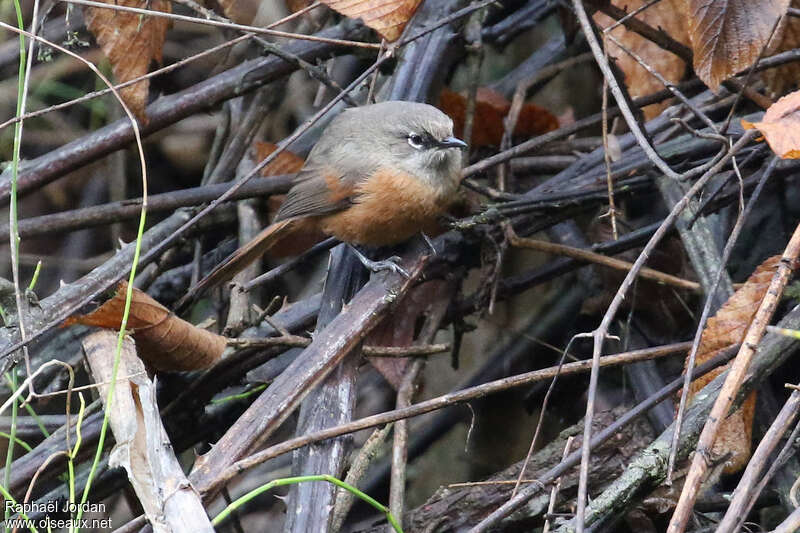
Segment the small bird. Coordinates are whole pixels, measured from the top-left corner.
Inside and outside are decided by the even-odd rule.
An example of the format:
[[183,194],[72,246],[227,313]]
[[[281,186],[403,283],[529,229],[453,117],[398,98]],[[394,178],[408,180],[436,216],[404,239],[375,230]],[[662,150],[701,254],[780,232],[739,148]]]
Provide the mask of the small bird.
[[[436,231],[438,219],[455,202],[462,166],[461,150],[468,146],[453,135],[453,122],[447,115],[431,105],[400,101],[388,101],[345,110],[327,126],[302,167],[271,225],[225,260],[194,287],[194,294],[228,280],[265,252],[279,251],[286,256],[286,248],[297,248],[297,235],[320,234],[331,235],[354,246],[378,247],[399,244],[418,234]],[[393,261],[371,261],[353,247],[362,263],[372,270],[388,269],[403,272]]]

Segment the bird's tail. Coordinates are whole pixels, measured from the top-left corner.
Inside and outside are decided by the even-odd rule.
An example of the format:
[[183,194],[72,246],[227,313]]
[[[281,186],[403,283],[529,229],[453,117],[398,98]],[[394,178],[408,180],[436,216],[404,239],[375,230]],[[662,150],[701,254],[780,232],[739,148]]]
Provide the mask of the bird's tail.
[[206,276],[188,290],[175,306],[177,312],[185,308],[197,298],[209,289],[214,287],[231,279],[263,254],[275,248],[280,248],[279,255],[286,255],[287,237],[301,232],[307,221],[306,219],[290,218],[272,224],[263,230],[249,242],[235,251],[219,264]]

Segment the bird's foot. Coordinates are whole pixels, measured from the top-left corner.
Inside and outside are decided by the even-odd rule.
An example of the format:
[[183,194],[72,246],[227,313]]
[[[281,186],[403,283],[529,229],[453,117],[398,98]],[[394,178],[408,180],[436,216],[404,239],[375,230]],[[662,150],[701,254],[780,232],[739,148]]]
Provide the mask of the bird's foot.
[[351,248],[364,267],[373,272],[377,272],[387,270],[400,274],[406,278],[410,277],[409,273],[397,263],[402,259],[397,256],[390,257],[384,260],[376,261],[371,260],[352,245]]

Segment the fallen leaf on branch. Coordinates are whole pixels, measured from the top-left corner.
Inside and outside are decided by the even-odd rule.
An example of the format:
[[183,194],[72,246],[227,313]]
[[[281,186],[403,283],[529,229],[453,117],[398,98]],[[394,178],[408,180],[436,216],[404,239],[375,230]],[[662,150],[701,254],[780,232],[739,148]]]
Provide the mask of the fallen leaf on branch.
[[321,0],[323,4],[352,19],[361,19],[364,24],[373,29],[382,37],[390,42],[397,40],[400,36],[406,24],[414,14],[421,0]]
[[[624,25],[619,25],[610,32],[624,47],[637,55],[648,65],[669,82],[676,83],[683,77],[686,67],[683,60],[632,30],[627,29]],[[663,0],[638,14],[634,17],[654,28],[660,28],[676,41],[689,45],[689,40],[685,18],[681,12],[682,0]],[[665,89],[662,83],[635,59],[611,40],[607,42],[609,54],[615,58],[617,65],[624,74],[626,84],[632,97],[639,97]],[[629,12],[636,10],[644,4],[644,0],[614,0],[612,4]],[[643,110],[647,119],[652,119],[670,104],[666,103],[647,105]],[[609,27],[617,21],[601,12],[596,12],[593,18],[602,30]]]
[[[500,146],[504,131],[504,120],[511,107],[511,103],[501,94],[491,89],[483,87],[477,90],[476,98],[475,113],[470,144],[472,148],[487,146]],[[529,137],[557,129],[559,125],[557,118],[544,108],[533,104],[525,104],[521,110],[514,131],[514,136],[521,137]],[[457,137],[462,137],[466,113],[467,100],[464,95],[445,89],[440,93],[439,108],[454,120],[454,132]]]
[[[715,356],[719,351],[733,344],[741,343],[752,320],[767,290],[781,258],[780,256],[774,256],[764,261],[751,275],[743,286],[735,292],[717,312],[715,316],[709,319],[701,337],[695,364],[699,365]],[[737,472],[745,466],[750,458],[752,431],[756,394],[752,391],[737,410],[733,412],[720,425],[713,448],[713,457],[721,457],[730,452],[730,458],[727,462],[723,471],[728,474]],[[727,363],[692,381],[689,394],[690,399],[706,385],[731,365]]]
[[[162,63],[163,47],[169,22],[167,18],[146,16],[135,13],[118,11],[110,8],[85,7],[84,11],[86,19],[86,26],[95,37],[103,52],[109,60],[117,84],[143,76],[148,72],[152,60]],[[146,122],[145,109],[147,103],[149,87],[149,80],[144,80],[120,90],[121,97],[139,120]],[[171,13],[171,4],[165,0],[118,0],[106,3],[128,7],[144,8],[156,11]]]
[[[163,371],[187,371],[208,368],[219,359],[226,347],[226,338],[195,326],[177,317],[168,309],[139,289],[134,287],[127,326],[132,332],[139,357],[156,369]],[[115,295],[92,313],[68,318],[63,325],[81,324],[119,330],[124,310],[127,287],[127,282],[121,282],[117,287]]]
[[[750,67],[758,58],[767,45],[776,23],[785,15],[789,6],[789,0],[730,0],[726,1],[684,0],[688,19],[688,28],[692,46],[694,69],[700,79],[714,91],[718,89],[722,81]],[[779,37],[773,39],[773,43],[778,42],[781,32],[781,27],[774,34]]]
[[780,157],[786,159],[800,159],[800,91],[796,91],[783,97],[767,109],[762,120],[754,124],[742,119],[742,125],[747,129],[756,128],[763,134],[771,149]]

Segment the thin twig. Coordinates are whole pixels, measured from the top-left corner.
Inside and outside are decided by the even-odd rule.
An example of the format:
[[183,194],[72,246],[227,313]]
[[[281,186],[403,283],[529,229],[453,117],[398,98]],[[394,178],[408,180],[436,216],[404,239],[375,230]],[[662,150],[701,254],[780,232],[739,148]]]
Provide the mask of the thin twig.
[[717,272],[712,286],[706,298],[699,322],[695,332],[692,348],[687,358],[684,382],[675,422],[676,430],[673,435],[670,452],[668,466],[667,483],[670,483],[674,469],[681,426],[687,403],[693,371],[703,331],[708,320],[715,297],[724,272],[723,268],[727,264],[745,221],[750,212],[757,201],[764,186],[777,165],[779,158],[774,157],[770,162],[764,172],[746,207],[742,208],[743,200],[741,182],[739,190],[740,197],[739,202],[739,209],[734,227],[729,236],[720,259],[720,268]]
[[623,51],[629,55],[651,75],[657,79],[662,85],[674,95],[696,116],[708,127],[714,132],[718,134],[719,130],[714,122],[704,113],[698,108],[672,83],[667,80],[656,70],[647,63],[644,59],[624,45],[616,38],[613,35],[609,34],[605,37],[610,40]]
[[[651,408],[662,401],[681,386],[682,380],[678,378],[669,383],[627,412],[612,424],[593,436],[590,447],[595,448],[610,438],[633,420],[647,412]],[[516,496],[496,510],[473,528],[469,533],[481,533],[492,530],[505,518],[542,490],[538,484],[523,488]],[[541,484],[546,484],[550,483],[576,465],[580,463],[582,454],[581,450],[574,450],[568,458],[538,477]],[[734,353],[736,346],[732,346],[722,351],[710,360],[703,363],[702,372],[704,373],[727,361]]]
[[800,253],[800,225],[798,225],[787,245],[772,281],[748,329],[736,358],[731,365],[728,375],[704,426],[682,491],[668,528],[669,533],[679,533],[684,531],[701,484],[709,465],[713,444],[720,424],[726,417],[751,361],[752,357],[779,302],[780,297]]
[[739,530],[739,524],[745,519],[749,512],[749,505],[757,494],[753,489],[758,481],[758,477],[769,461],[772,453],[785,433],[794,422],[800,407],[800,391],[795,390],[786,401],[783,407],[775,418],[753,454],[736,488],[733,493],[731,501],[722,520],[717,527],[716,533],[731,533]]
[[797,508],[780,524],[770,533],[796,533],[800,528],[800,508]]
[[[196,60],[216,53],[239,43],[255,37],[255,33],[248,33],[204,50],[190,56],[127,81],[102,90],[94,91],[80,97],[57,104],[10,119],[0,124],[0,130],[18,121],[39,116],[99,97],[112,92],[154,77],[171,72]],[[278,26],[315,7],[320,3],[315,3],[314,5],[289,15],[264,27],[268,29]],[[270,51],[274,51],[273,43],[268,43]],[[284,57],[288,54],[284,52],[278,56]],[[258,39],[261,44],[266,42]]]
[[[0,27],[27,37],[34,41],[39,41],[86,64],[101,81],[108,86],[123,109],[134,133],[141,172],[141,178],[143,191],[141,211],[143,217],[147,207],[147,169],[138,122],[118,92],[111,83],[95,66],[78,55],[58,45],[36,35],[0,21]],[[26,338],[21,328],[20,342],[16,346],[9,349],[7,353],[12,353],[18,349],[23,348],[31,341],[39,336],[40,332]],[[23,323],[23,309],[17,301],[19,314],[18,321],[21,327]],[[13,231],[14,225],[13,221],[10,225]],[[29,379],[31,375],[28,371]]]
[[[393,358],[404,357],[417,357],[440,353],[448,352],[451,348],[450,344],[430,344],[426,345],[398,346],[364,346],[362,350],[365,356]],[[306,347],[311,343],[311,339],[287,333],[277,337],[255,338],[232,338],[227,340],[227,344],[238,349],[263,348],[275,346]],[[275,328],[277,325],[270,324]]]
[[[641,129],[638,122],[634,116],[615,77],[593,30],[592,25],[584,8],[582,0],[571,0],[583,32],[589,44],[597,63],[609,85],[611,91],[614,96],[620,111],[638,144],[653,163],[663,174],[673,179],[678,179],[680,176],[670,168],[664,160],[658,155]],[[582,528],[577,532],[582,533]]]
[[[647,243],[623,281],[604,315],[600,325],[593,333],[593,344],[592,361],[596,363],[600,358],[603,344],[608,334],[609,327],[624,299],[638,272],[643,266],[656,246],[675,222],[680,214],[688,205],[690,201],[727,162],[736,153],[757,136],[749,129],[737,142],[726,155],[722,157],[701,176],[674,207],[659,228]],[[591,450],[591,423],[594,413],[598,381],[599,367],[593,363],[587,394],[586,422],[584,426],[584,435],[579,482],[576,520],[577,518],[577,531],[582,532],[584,528],[584,521],[588,488],[588,473]]]
[[[554,512],[556,503],[561,485],[561,477],[558,477],[551,491],[550,498],[546,514],[545,522],[542,533],[549,533],[551,525],[550,521],[550,517]],[[571,435],[567,439],[561,461],[564,462],[570,453],[570,449],[575,437]]]
[[[517,481],[511,494],[510,498],[513,498],[516,494],[524,477],[528,464],[534,452],[547,410],[549,399],[555,387],[559,373],[557,373],[551,381],[546,392],[539,410],[539,414],[533,437],[531,440],[527,454],[521,466]],[[570,348],[576,337],[572,337],[563,351],[559,360],[558,367],[563,367],[565,359],[568,357]]]
[[[524,238],[517,236],[512,227],[507,225],[506,233],[511,246],[526,248],[546,253],[561,255],[583,261],[601,265],[618,270],[629,272],[635,264],[626,261],[606,256],[592,251],[540,240]],[[679,288],[698,292],[702,290],[699,283],[690,281],[643,266],[638,273],[639,277]]]
[[301,254],[289,260],[241,285],[241,290],[247,292],[252,290],[257,287],[271,282],[286,273],[292,270],[299,264],[303,263],[312,257],[339,244],[340,241],[334,237],[329,237],[328,239],[316,244]]
[[[748,512],[743,514],[748,514],[750,509],[756,504],[758,496],[762,493],[767,484],[771,481],[776,472],[783,467],[788,460],[795,455],[795,446],[796,440],[800,434],[800,422],[798,422],[786,440],[783,447],[776,458],[771,464],[769,469],[759,481],[752,493],[751,499],[747,504]],[[790,490],[790,501],[795,504],[797,499],[792,499],[792,495]],[[740,523],[744,520],[746,516],[740,516]]]
[[609,26],[603,29],[603,33],[610,33],[614,29],[620,25],[624,24],[627,20],[632,18],[661,1],[662,0],[650,0],[637,8],[616,19],[616,21]]
[[[347,485],[357,486],[366,473],[371,462],[379,452],[381,447],[392,428],[393,424],[389,423],[382,428],[376,428],[363,445],[353,461],[344,480]],[[332,512],[331,526],[330,530],[335,532],[340,530],[355,499],[355,494],[341,488],[336,495],[334,508]]]
[[[601,112],[602,118],[601,127],[604,152],[603,156],[606,173],[607,192],[609,207],[607,213],[610,217],[613,241],[618,239],[617,218],[611,169],[611,156],[609,148],[608,113],[608,81],[604,76],[603,80]],[[605,61],[608,61],[608,45],[604,42],[603,48]]]
[[116,4],[107,4],[90,0],[59,0],[65,3],[81,5],[96,8],[128,12],[155,17],[160,17],[180,21],[212,26],[258,34],[262,34],[285,38],[321,42],[334,45],[348,46],[375,49],[380,48],[380,44],[321,37],[314,35],[307,35],[288,32],[213,20],[153,10],[124,6]]
[[768,38],[762,47],[757,58],[748,70],[744,82],[739,82],[736,79],[738,89],[736,99],[732,105],[724,123],[721,129],[722,132],[726,132],[733,118],[734,114],[741,99],[742,95],[746,95],[764,109],[770,107],[772,103],[770,98],[757,93],[755,98],[751,95],[752,89],[748,86],[756,70],[757,65],[760,63],[769,46],[775,33],[787,15],[781,15],[775,22]]
[[[391,464],[389,507],[392,513],[401,524],[405,506],[406,469],[408,456],[408,419],[403,419],[395,422],[394,429]],[[400,410],[410,406],[417,388],[417,381],[424,366],[424,361],[416,360],[409,368],[404,375],[397,394],[396,408]]]
[[[418,403],[404,409],[391,411],[368,417],[337,427],[290,439],[249,456],[233,464],[220,474],[220,483],[226,483],[246,470],[275,457],[312,443],[407,418],[417,416],[452,405],[462,403],[516,387],[551,378],[557,374],[564,375],[588,371],[591,365],[590,360],[565,364],[560,368],[552,367],[493,381]],[[600,361],[601,366],[624,364],[679,353],[689,348],[690,343],[686,342],[602,357]],[[674,388],[669,390],[665,395],[677,390],[681,382],[676,380]]]
[[692,65],[692,50],[682,43],[675,40],[663,30],[654,28],[645,22],[632,16],[634,12],[629,14],[615,5],[609,3],[602,6],[601,11],[610,17],[618,21],[610,27],[604,30],[605,34],[610,36],[610,31],[620,23],[624,24],[628,30],[635,32],[657,45],[663,49],[672,53],[684,60],[687,64]]

